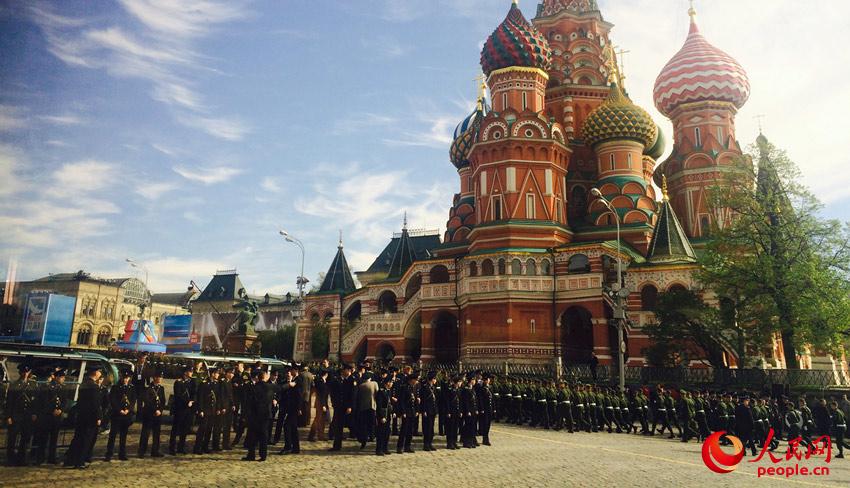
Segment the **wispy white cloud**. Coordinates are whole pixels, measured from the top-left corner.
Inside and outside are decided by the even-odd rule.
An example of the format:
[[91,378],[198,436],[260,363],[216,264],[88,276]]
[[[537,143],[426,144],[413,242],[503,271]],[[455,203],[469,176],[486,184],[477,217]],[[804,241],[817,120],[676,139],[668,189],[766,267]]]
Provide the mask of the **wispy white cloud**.
[[48,50],[61,60],[71,65],[104,70],[114,77],[142,79],[150,83],[150,97],[174,108],[174,115],[180,123],[218,138],[231,141],[241,140],[249,131],[247,125],[239,120],[216,115],[198,91],[189,72],[211,71],[205,64],[206,59],[195,51],[193,40],[207,35],[219,25],[244,18],[249,14],[243,2],[207,0],[194,0],[187,2],[174,2],[163,0],[122,1],[123,8],[144,27],[134,32],[125,27],[113,26],[93,28],[86,19],[77,19],[58,15],[47,5],[39,3],[32,5],[29,9],[33,19],[42,29],[48,42]]
[[207,221],[198,214],[198,213],[193,210],[187,210],[182,213],[182,217],[186,220],[190,222],[198,224],[206,222]]
[[7,197],[24,189],[22,181],[18,178],[18,172],[22,163],[23,155],[19,149],[9,145],[0,143],[0,197]]
[[239,169],[225,166],[209,167],[190,167],[179,165],[172,169],[181,176],[191,181],[199,182],[208,185],[225,182],[242,173],[243,171]]
[[370,112],[363,112],[353,114],[337,119],[334,123],[332,133],[336,135],[351,133],[372,129],[376,127],[384,127],[394,125],[398,123],[398,119],[392,116]]
[[178,116],[178,121],[184,125],[190,127],[200,129],[212,136],[222,139],[232,141],[237,141],[241,140],[250,132],[250,128],[246,124],[239,120],[235,119],[208,117],[195,114],[185,114]]
[[77,115],[67,113],[69,114],[55,115],[42,115],[37,117],[46,122],[57,125],[69,126],[70,125],[79,125],[84,123],[85,119]]
[[26,117],[24,116],[25,112],[22,108],[13,106],[0,104],[0,132],[6,132],[26,127],[28,125]]
[[361,39],[361,45],[372,54],[384,58],[388,58],[392,59],[400,57],[412,51],[411,47],[400,43],[395,39],[388,36],[380,36],[375,38]]
[[105,188],[117,179],[117,172],[114,164],[95,160],[85,160],[76,162],[63,164],[53,175],[53,186],[52,191],[64,195],[72,195],[76,193],[82,193],[99,190]]
[[383,139],[384,144],[391,146],[414,146],[444,148],[448,148],[452,141],[452,132],[459,119],[456,115],[450,115],[441,114],[437,115],[423,115],[417,118],[421,128],[410,130],[402,130],[397,136]]
[[165,194],[178,188],[177,184],[170,182],[157,182],[155,183],[149,183],[137,188],[134,192],[137,194],[148,200],[157,200]]
[[276,178],[270,177],[264,177],[260,185],[262,189],[272,193],[277,193],[281,191],[281,188]]

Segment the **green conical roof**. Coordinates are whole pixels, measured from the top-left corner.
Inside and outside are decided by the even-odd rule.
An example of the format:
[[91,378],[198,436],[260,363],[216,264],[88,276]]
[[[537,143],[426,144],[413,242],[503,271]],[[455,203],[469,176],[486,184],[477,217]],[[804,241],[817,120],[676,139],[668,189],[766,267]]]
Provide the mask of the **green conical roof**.
[[663,180],[663,197],[654,233],[650,243],[647,255],[647,262],[655,264],[691,263],[696,261],[696,255],[669,201],[666,189],[666,178]]
[[329,268],[325,276],[319,291],[321,293],[347,293],[355,290],[356,288],[351,272],[346,260],[343,250],[342,241],[339,242],[338,251]]

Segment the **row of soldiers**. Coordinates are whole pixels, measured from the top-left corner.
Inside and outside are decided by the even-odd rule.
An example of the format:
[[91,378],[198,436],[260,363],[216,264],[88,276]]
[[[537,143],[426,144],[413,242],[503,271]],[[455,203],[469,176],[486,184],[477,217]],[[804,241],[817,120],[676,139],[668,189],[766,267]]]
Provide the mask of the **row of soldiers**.
[[809,445],[815,437],[829,435],[839,451],[837,457],[843,457],[846,416],[835,399],[828,404],[824,398],[819,401],[815,415],[801,396],[795,403],[786,398],[773,398],[768,395],[757,397],[744,393],[679,390],[674,396],[674,390],[658,385],[655,389],[635,388],[622,392],[615,388],[589,384],[569,384],[565,381],[527,380],[507,378],[494,384],[493,393],[497,409],[494,421],[557,430],[596,432],[638,433],[649,436],[668,434],[670,439],[679,438],[683,443],[694,439],[702,443],[712,432],[724,431],[739,437],[744,445],[755,455],[756,447],[770,443],[769,448],[776,449],[780,439],[792,440],[800,437],[803,445]]

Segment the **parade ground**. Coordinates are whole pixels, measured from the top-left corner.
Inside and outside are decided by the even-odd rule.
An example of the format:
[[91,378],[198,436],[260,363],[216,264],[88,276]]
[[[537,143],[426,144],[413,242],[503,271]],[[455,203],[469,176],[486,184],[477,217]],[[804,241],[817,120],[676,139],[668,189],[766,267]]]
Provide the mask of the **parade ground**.
[[241,449],[206,455],[137,459],[135,454],[139,425],[134,424],[131,434],[130,461],[101,461],[106,436],[100,436],[94,462],[85,471],[55,467],[0,468],[0,485],[5,487],[80,486],[183,486],[266,487],[447,486],[480,487],[489,486],[625,487],[748,486],[752,487],[795,486],[850,486],[850,460],[833,458],[828,464],[821,458],[800,461],[800,466],[827,466],[830,474],[822,476],[758,477],[757,468],[794,466],[795,460],[772,464],[767,455],[757,463],[749,463],[746,457],[732,473],[718,474],[710,471],[702,461],[700,443],[624,434],[558,432],[494,424],[491,436],[492,446],[450,451],[442,448],[443,437],[436,437],[437,452],[422,452],[420,436],[414,439],[415,453],[375,457],[373,444],[361,451],[355,441],[347,441],[341,452],[328,452],[331,442],[302,442],[302,453],[298,455],[273,455],[281,446],[270,446],[270,458],[264,463],[240,461],[245,451]]

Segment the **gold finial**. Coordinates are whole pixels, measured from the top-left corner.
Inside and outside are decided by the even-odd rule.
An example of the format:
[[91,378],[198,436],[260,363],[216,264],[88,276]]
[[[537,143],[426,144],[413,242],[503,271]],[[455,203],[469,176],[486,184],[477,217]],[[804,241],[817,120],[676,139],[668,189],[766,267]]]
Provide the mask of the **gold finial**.
[[694,0],[689,0],[690,4],[690,7],[688,11],[688,15],[690,16],[691,20],[691,22],[695,22],[695,18],[697,14],[695,9],[694,6]]
[[618,46],[614,46],[614,49],[620,49],[614,53],[620,56],[619,63],[618,67],[619,81],[620,86],[624,88],[624,80],[626,79],[625,70],[625,59],[624,55],[630,53],[630,51],[624,50]]
[[483,73],[473,79],[478,82],[478,92],[477,107],[479,111],[483,111],[484,107],[484,103],[486,95],[486,84],[485,82],[486,78]]
[[662,200],[665,202],[669,201],[668,190],[666,175],[662,174]]
[[513,6],[514,5],[518,6],[519,0],[513,0],[512,4],[513,2]]

